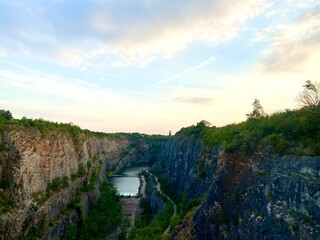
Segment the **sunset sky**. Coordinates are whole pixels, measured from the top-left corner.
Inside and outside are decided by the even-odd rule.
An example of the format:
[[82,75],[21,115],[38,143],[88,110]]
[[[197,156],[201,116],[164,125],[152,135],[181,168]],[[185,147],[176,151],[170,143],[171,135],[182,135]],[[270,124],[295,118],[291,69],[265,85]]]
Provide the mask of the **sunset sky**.
[[66,0],[0,1],[0,109],[10,110],[16,119],[25,116],[61,122],[72,122],[81,127],[96,131],[113,132],[135,132],[168,134],[169,130],[175,132],[184,127],[206,120],[217,126],[243,121],[251,110],[254,99],[258,98],[267,113],[296,108],[295,97],[307,79],[320,82],[320,0],[282,0],[274,1],[252,0]]

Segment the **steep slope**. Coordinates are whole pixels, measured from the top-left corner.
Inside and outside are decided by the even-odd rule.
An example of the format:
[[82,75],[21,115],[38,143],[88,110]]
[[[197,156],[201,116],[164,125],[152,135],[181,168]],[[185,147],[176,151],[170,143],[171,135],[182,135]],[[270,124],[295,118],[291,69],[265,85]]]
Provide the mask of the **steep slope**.
[[1,130],[2,137],[0,141],[1,148],[0,155],[1,159],[0,166],[0,198],[1,202],[0,211],[0,238],[7,238],[26,237],[30,235],[38,237],[53,234],[52,237],[58,237],[64,229],[68,219],[77,218],[80,210],[79,206],[87,212],[88,202],[95,199],[99,196],[98,185],[105,177],[106,170],[116,170],[125,166],[129,166],[140,161],[149,161],[153,154],[149,147],[149,143],[139,138],[134,139],[126,137],[93,136],[82,132],[71,134],[59,130],[41,131],[36,127],[26,127],[18,125],[7,125]]
[[[171,220],[170,225],[176,225],[171,239],[320,239],[320,137],[320,108],[308,108],[297,111],[288,111],[220,128],[209,127],[207,121],[202,121],[195,126],[183,129],[168,140],[147,137],[139,134],[110,135],[85,131],[71,125],[31,121],[25,119],[0,121],[0,239],[25,238],[41,238],[58,239],[63,236],[69,222],[81,221],[81,217],[89,210],[89,203],[99,197],[99,185],[105,178],[105,173],[142,161],[153,162],[152,170],[161,182],[161,189],[171,191],[167,194],[174,200],[178,208],[177,214]],[[159,201],[157,191],[147,191],[146,199],[151,203],[154,215],[158,213],[166,229],[171,217],[172,204],[166,205],[164,201]],[[142,233],[149,233],[159,226],[148,227],[148,223]],[[146,181],[152,186],[152,177]]]
[[[180,225],[178,225],[173,233],[172,239],[285,239],[320,239],[320,157],[294,156],[295,151],[301,153],[312,152],[301,147],[305,144],[299,140],[307,141],[309,135],[311,140],[318,135],[318,131],[311,133],[307,132],[290,142],[285,145],[287,149],[279,148],[283,154],[279,154],[276,147],[283,146],[278,143],[287,141],[284,137],[276,135],[270,130],[273,126],[268,124],[268,132],[263,129],[259,132],[257,128],[249,134],[247,129],[242,126],[231,127],[237,129],[234,133],[228,129],[221,129],[219,133],[214,132],[214,137],[228,138],[228,141],[210,145],[206,142],[211,133],[212,129],[205,127],[194,126],[179,133],[168,141],[165,152],[166,156],[162,161],[156,162],[152,169],[159,177],[163,178],[182,200],[186,206],[190,200],[200,197],[207,192],[207,197],[197,209],[191,209]],[[312,148],[317,150],[318,142],[313,139]],[[290,129],[286,127],[289,131],[298,131],[299,127]],[[270,138],[275,139],[275,146],[271,144]],[[255,127],[259,126],[260,122],[255,122]],[[284,155],[285,151],[293,153]],[[253,123],[247,122],[250,127]],[[226,136],[221,136],[222,131]],[[286,136],[291,136],[288,131]],[[304,121],[308,120],[304,115]],[[240,131],[240,127],[245,130]],[[258,135],[261,140],[257,139]]]
[[212,185],[207,199],[194,215],[190,224],[194,225],[195,239],[317,239],[320,235],[319,229],[320,207],[320,184],[319,180],[320,158],[314,157],[296,157],[256,156],[250,158],[233,154],[228,154],[221,157],[215,180]]
[[320,237],[319,224],[320,214],[320,158],[316,157],[270,156],[261,154],[248,157],[244,154],[238,153],[231,154],[218,152],[216,148],[207,149],[200,144],[198,140],[192,138],[188,140],[172,141],[169,145],[170,152],[167,160],[159,163],[157,174],[166,177],[172,187],[179,193],[184,193],[190,198],[195,198],[209,190],[208,197],[195,213],[191,219],[185,219],[182,225],[177,226],[174,239],[316,239]]

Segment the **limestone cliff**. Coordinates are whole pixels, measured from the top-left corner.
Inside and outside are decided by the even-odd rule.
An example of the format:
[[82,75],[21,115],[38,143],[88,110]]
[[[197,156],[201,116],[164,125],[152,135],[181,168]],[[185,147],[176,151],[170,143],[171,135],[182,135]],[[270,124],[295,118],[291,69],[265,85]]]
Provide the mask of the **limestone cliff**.
[[38,236],[50,236],[52,231],[60,235],[59,224],[75,216],[76,208],[69,207],[76,199],[86,209],[90,199],[96,199],[99,195],[98,184],[105,176],[106,170],[116,170],[140,161],[149,161],[151,157],[148,143],[142,140],[133,140],[125,137],[115,138],[106,136],[100,137],[88,135],[84,133],[73,135],[57,130],[42,132],[36,127],[7,126],[2,130],[0,154],[0,198],[1,202],[0,209],[0,239],[8,239],[20,237],[24,238],[31,234]]
[[[216,144],[209,147],[203,143],[203,139],[195,134],[178,134],[167,141],[151,141],[137,135],[127,136],[113,136],[102,134],[91,134],[81,130],[76,133],[54,129],[40,131],[38,127],[24,127],[18,124],[14,125],[8,124],[0,130],[0,239],[29,238],[37,238],[58,239],[62,237],[69,221],[77,221],[83,212],[88,211],[89,202],[99,197],[99,183],[104,180],[106,171],[113,171],[140,161],[153,161],[152,170],[169,184],[176,194],[182,194],[187,201],[202,196],[207,196],[197,210],[188,215],[174,231],[172,239],[311,239],[320,239],[320,157],[280,156],[266,146],[251,149],[251,154],[240,151],[224,152],[222,147]],[[150,191],[149,198],[157,211],[162,208],[162,203],[155,200],[154,192]]]
[[188,136],[181,137],[177,136],[170,139],[166,147],[166,158],[154,165],[153,170],[166,179],[172,188],[179,194],[185,194],[189,199],[198,197],[208,191],[208,196],[191,218],[185,218],[182,224],[176,227],[172,239],[280,239],[320,239],[320,181],[320,157],[279,156],[268,151],[257,151],[249,155],[240,152],[226,153],[215,147],[206,147],[199,138]]

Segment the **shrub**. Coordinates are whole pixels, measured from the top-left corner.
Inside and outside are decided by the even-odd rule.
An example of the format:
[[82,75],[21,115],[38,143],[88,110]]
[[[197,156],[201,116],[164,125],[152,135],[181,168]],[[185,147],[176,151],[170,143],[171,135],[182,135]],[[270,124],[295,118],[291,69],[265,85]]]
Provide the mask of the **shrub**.
[[120,200],[115,191],[108,183],[104,182],[101,186],[100,190],[101,194],[100,198],[92,204],[90,213],[84,220],[83,225],[79,233],[79,239],[104,239],[110,233],[116,230],[120,225],[122,217],[121,214],[121,205]]
[[10,211],[17,206],[15,201],[5,193],[0,193],[0,213],[8,212]]

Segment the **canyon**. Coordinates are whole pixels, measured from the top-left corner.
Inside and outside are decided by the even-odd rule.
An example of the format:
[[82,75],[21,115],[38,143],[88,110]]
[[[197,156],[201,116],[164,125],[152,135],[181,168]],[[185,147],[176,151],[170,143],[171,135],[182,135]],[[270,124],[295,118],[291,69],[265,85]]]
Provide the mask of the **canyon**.
[[[266,147],[257,149],[250,154],[241,151],[227,152],[219,145],[207,146],[200,136],[178,134],[169,137],[161,138],[137,134],[120,136],[104,134],[100,135],[89,134],[83,130],[74,135],[57,129],[44,131],[34,126],[9,125],[2,126],[0,142],[0,182],[1,207],[0,212],[0,239],[63,239],[69,222],[78,222],[81,215],[90,212],[90,203],[99,198],[99,186],[106,178],[107,174],[138,163],[147,162],[152,166],[150,171],[164,183],[167,189],[174,190],[174,194],[187,203],[197,199],[202,200],[186,213],[170,232],[170,239],[320,239],[320,158],[316,156],[279,155]],[[156,188],[152,187],[154,179],[150,175],[145,179],[149,186],[146,190],[146,198],[152,209],[154,216],[163,210],[166,203],[159,195]],[[177,214],[181,214],[179,208]]]

